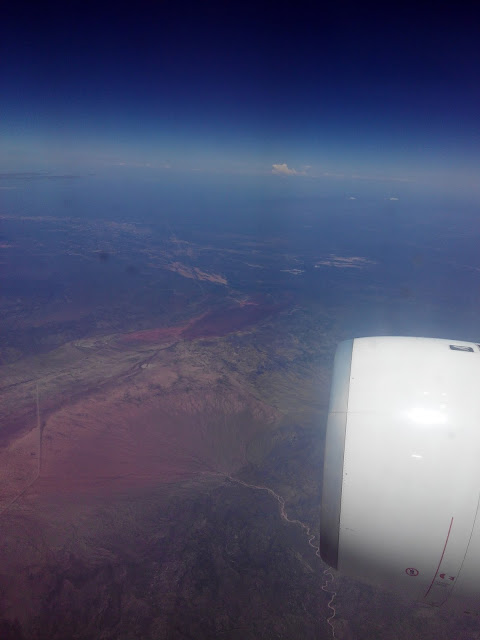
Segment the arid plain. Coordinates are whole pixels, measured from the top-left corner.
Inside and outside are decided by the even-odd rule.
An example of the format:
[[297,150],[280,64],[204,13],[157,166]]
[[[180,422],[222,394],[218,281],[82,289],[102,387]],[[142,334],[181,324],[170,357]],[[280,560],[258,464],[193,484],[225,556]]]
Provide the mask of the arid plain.
[[340,285],[353,296],[362,277],[369,283],[362,296],[380,297],[375,259],[365,256],[294,252],[280,236],[258,240],[245,234],[212,234],[208,237],[140,225],[70,219],[5,217],[2,262],[6,285],[2,304],[0,442],[0,629],[2,639],[126,638],[330,638],[395,638],[400,625],[413,638],[448,638],[473,628],[472,621],[434,612],[338,577],[330,585],[307,530],[318,532],[321,464],[332,359],[337,341],[347,335],[337,319],[350,313],[361,298],[345,302],[327,292]]

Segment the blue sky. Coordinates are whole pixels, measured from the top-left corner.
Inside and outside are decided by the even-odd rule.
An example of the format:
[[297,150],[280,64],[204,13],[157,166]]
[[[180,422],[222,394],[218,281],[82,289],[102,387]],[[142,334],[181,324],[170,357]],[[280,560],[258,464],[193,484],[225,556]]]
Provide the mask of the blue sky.
[[41,171],[84,174],[128,167],[146,171],[277,176],[293,180],[376,180],[409,181],[477,193],[480,144],[478,15],[452,7],[427,9],[340,3],[328,10],[319,2],[277,3],[137,3],[127,11],[90,3],[50,4],[19,4],[1,21],[2,108],[0,172]]

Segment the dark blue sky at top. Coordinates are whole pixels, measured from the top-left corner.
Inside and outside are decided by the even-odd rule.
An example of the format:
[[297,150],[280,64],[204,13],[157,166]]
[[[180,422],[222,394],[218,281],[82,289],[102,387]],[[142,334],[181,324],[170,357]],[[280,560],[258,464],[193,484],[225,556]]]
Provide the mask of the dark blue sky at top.
[[163,171],[272,175],[272,164],[285,165],[279,172],[296,171],[291,180],[391,179],[476,190],[480,152],[479,97],[480,39],[478,14],[456,6],[426,8],[385,3],[375,7],[361,3],[279,2],[268,3],[138,2],[126,7],[81,3],[22,3],[2,12],[1,45],[2,106],[0,171],[98,172],[123,167]]

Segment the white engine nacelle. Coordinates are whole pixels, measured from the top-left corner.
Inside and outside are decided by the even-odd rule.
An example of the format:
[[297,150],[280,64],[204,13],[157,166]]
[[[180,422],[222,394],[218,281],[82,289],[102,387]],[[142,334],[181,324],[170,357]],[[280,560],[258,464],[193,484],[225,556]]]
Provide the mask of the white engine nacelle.
[[339,344],[335,358],[326,438],[320,534],[320,551],[323,561],[344,574],[400,593],[438,607],[447,603],[470,613],[480,613],[480,516],[477,517],[480,495],[480,349],[478,344],[453,340],[401,337],[371,337],[346,341]]

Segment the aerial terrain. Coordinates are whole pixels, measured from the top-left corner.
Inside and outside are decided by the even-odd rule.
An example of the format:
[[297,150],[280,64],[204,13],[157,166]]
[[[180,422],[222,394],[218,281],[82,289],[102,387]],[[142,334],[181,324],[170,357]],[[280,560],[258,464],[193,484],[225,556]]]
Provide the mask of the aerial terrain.
[[[446,301],[423,293],[443,251],[441,237],[434,248],[423,247],[421,235],[403,244],[411,232],[407,219],[399,227],[403,275],[392,280],[390,253],[401,254],[393,242],[389,252],[364,242],[371,222],[357,199],[326,204],[356,227],[350,235],[316,217],[313,208],[275,228],[253,229],[245,219],[193,229],[189,222],[162,215],[151,221],[133,222],[63,216],[1,215],[4,295],[2,300],[1,377],[0,607],[2,638],[90,638],[101,628],[101,638],[347,638],[398,637],[399,623],[411,638],[445,638],[473,628],[475,621],[422,607],[330,573],[317,555],[322,459],[332,361],[337,342],[355,332],[430,334],[458,331],[475,333],[469,312],[457,319],[457,328],[442,310]],[[401,204],[384,199],[382,205],[394,216]],[[467,265],[449,265],[449,270],[471,273]]]

